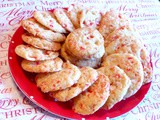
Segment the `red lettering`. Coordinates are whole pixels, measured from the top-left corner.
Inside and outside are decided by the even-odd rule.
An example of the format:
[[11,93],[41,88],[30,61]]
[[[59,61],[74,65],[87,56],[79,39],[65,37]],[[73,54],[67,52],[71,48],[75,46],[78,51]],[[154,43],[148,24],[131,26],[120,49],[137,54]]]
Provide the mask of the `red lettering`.
[[37,115],[30,119],[31,120],[44,120],[42,119],[46,116],[45,115],[39,116]]
[[[9,41],[2,41],[0,44],[0,49],[7,49],[9,45]],[[3,38],[6,39],[6,36]]]
[[1,2],[10,2],[15,0],[1,0]]
[[[32,108],[18,109],[10,111],[8,111],[4,113],[6,118],[11,118],[25,115],[36,114],[39,112],[38,109],[40,107],[35,107],[37,108]],[[41,116],[35,115],[34,117],[29,120],[41,120],[46,116],[44,115],[39,115]]]
[[9,112],[5,112],[5,117],[8,118],[12,118],[13,116],[13,112],[11,111],[7,111]]
[[12,92],[12,88],[3,88],[1,89],[0,90],[0,94],[4,94],[11,93]]
[[40,2],[44,5],[53,6],[61,6],[62,4],[62,2],[60,1],[50,2],[46,0],[47,1],[42,1]]
[[5,58],[6,60],[7,54],[7,50],[0,50],[1,54],[0,53],[0,58]]
[[17,26],[13,28],[8,28],[0,29],[0,33],[3,32],[13,31],[18,30],[16,29],[20,26],[17,27]]
[[38,113],[38,108],[34,108],[34,113],[38,114],[36,113]]
[[[20,24],[20,23],[24,18],[24,16],[20,16],[13,18],[10,20],[9,20],[8,24],[12,26],[14,26],[16,24]],[[9,19],[9,18],[8,17],[8,19]]]
[[126,5],[122,5],[119,7],[118,8],[119,11],[129,12],[133,12],[138,13],[138,8],[134,7],[134,6],[131,8]]
[[6,110],[8,110],[15,107],[15,105],[16,107],[19,101],[19,99],[14,99],[6,98],[2,98],[4,99],[0,99],[0,108]]
[[[21,110],[15,110],[14,112],[15,116],[21,116]],[[22,110],[23,112],[23,109]]]
[[0,61],[0,68],[2,66],[6,66],[8,64],[7,60],[3,60],[5,61]]
[[27,115],[32,114],[32,108],[26,108],[26,113]]
[[3,16],[11,16],[12,15],[13,16],[14,15],[15,17],[18,12],[19,11],[23,8],[15,9],[17,8],[13,8],[13,9],[3,14]]
[[1,73],[0,76],[1,79],[7,79],[11,77],[11,75],[9,71],[3,73]]

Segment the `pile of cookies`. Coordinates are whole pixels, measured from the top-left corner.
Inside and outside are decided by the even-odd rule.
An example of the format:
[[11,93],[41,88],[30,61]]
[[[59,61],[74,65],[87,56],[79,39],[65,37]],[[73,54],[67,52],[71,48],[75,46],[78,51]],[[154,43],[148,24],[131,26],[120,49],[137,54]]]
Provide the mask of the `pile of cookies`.
[[33,17],[22,21],[22,26],[26,31],[22,36],[23,44],[19,45],[14,49],[17,55],[23,58],[21,65],[24,70],[33,73],[37,73],[35,80],[38,88],[40,88],[43,93],[46,93],[58,101],[65,102],[71,100],[73,103],[72,108],[74,112],[83,115],[87,115],[95,113],[98,110],[102,108],[107,109],[111,109],[116,103],[133,95],[140,89],[142,85],[151,81],[152,77],[152,68],[150,58],[144,46],[141,41],[141,38],[128,19],[124,15],[113,10],[103,12],[99,10],[98,11],[92,8],[88,8],[81,6],[72,5],[67,9],[57,8],[52,11],[38,11],[34,12]]

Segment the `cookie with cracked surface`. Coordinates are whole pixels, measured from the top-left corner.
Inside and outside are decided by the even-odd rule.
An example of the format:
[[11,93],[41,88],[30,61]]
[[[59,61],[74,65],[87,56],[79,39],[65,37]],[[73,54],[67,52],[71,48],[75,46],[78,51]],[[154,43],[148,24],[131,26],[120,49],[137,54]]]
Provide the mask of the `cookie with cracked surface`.
[[70,52],[72,52],[73,56],[74,56],[79,59],[88,59],[92,58],[92,56],[102,49],[104,46],[104,40],[102,36],[98,31],[98,30],[90,28],[86,27],[88,28],[80,28],[75,30],[68,35],[66,40],[65,43],[66,49]]

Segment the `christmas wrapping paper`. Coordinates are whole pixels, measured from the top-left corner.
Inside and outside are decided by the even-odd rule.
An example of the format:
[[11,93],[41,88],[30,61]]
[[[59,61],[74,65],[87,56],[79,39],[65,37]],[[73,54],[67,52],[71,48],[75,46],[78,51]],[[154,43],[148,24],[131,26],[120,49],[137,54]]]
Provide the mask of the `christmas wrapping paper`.
[[[61,117],[54,115],[44,110],[36,105],[27,98],[19,89],[15,83],[11,75],[9,66],[8,61],[8,49],[11,39],[13,35],[20,25],[20,22],[24,19],[31,17],[34,11],[45,11],[53,9],[59,7],[66,7],[72,4],[82,4],[88,6],[95,7],[95,9],[107,9],[105,10],[115,9],[124,14],[130,18],[134,26],[139,32],[151,57],[153,66],[153,78],[151,86],[148,93],[145,97],[142,102],[141,102],[131,110],[124,114],[111,119],[112,120],[160,120],[160,59],[160,2],[157,0],[65,0],[22,0],[0,0],[0,120],[53,120],[66,119]],[[107,118],[105,119],[109,119],[111,118]]]

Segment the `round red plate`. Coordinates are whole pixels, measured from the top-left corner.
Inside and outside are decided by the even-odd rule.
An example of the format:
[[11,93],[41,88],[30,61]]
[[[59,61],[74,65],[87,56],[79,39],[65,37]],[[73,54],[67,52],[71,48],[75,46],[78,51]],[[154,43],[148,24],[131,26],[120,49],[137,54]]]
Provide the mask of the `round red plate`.
[[151,83],[146,84],[142,86],[140,90],[133,96],[125,100],[123,100],[117,104],[110,110],[105,110],[101,109],[99,110],[95,113],[91,115],[85,116],[80,115],[75,113],[71,110],[71,105],[69,102],[65,102],[65,103],[55,101],[51,98],[44,94],[39,90],[34,82],[34,74],[29,73],[24,71],[21,67],[20,63],[21,63],[22,58],[21,58],[15,54],[15,50],[14,52],[16,46],[23,43],[21,36],[24,32],[24,28],[20,27],[19,28],[15,33],[10,43],[8,54],[8,59],[11,73],[13,77],[15,82],[22,92],[32,101],[39,106],[47,111],[51,112],[53,114],[66,118],[79,119],[83,118],[90,119],[105,119],[106,117],[113,118],[121,115],[129,111],[140,103],[145,96],[148,91],[150,87]]

